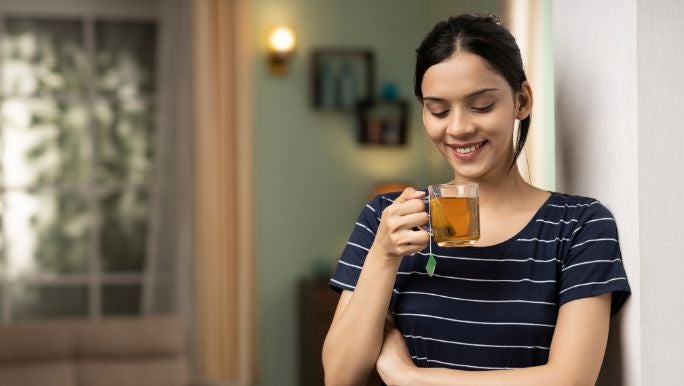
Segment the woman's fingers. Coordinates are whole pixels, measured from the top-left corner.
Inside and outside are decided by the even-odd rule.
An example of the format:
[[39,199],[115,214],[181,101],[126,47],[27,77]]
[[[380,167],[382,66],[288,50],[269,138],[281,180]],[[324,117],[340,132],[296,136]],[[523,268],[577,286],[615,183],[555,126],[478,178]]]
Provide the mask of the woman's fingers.
[[413,198],[400,203],[395,206],[394,210],[394,214],[401,215],[405,215],[420,212],[425,212],[425,205],[424,201],[420,198]]
[[407,215],[401,217],[401,228],[411,229],[422,226],[428,223],[429,217],[427,213],[423,211],[424,212],[415,213]]
[[415,190],[415,189],[411,187],[408,187],[404,189],[404,190],[395,200],[394,202],[398,204],[406,201],[411,199],[418,198],[425,194],[424,192]]
[[401,232],[398,238],[398,244],[403,245],[409,245],[418,247],[422,247],[417,250],[422,250],[426,246],[430,239],[429,233],[421,229],[419,230],[405,230]]
[[420,251],[426,247],[430,237],[429,233],[419,228],[428,222],[428,217],[423,199],[425,192],[416,190],[412,188],[406,188],[394,202],[383,211],[379,230],[376,236],[376,242],[391,256],[403,256]]
[[428,214],[423,211],[421,212],[415,212],[410,214],[404,215],[397,215],[383,216],[382,222],[384,222],[384,226],[391,232],[395,232],[404,229],[411,229],[425,225],[428,221]]

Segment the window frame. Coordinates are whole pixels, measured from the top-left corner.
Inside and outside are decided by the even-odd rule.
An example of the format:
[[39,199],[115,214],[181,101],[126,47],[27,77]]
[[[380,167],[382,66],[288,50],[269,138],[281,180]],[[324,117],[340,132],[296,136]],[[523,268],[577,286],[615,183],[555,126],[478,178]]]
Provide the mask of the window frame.
[[[17,285],[42,285],[72,287],[86,285],[88,295],[87,314],[82,316],[91,319],[103,318],[102,292],[105,285],[140,285],[140,314],[147,314],[151,308],[150,301],[155,280],[164,280],[153,271],[155,257],[153,240],[157,227],[157,192],[154,175],[147,181],[139,185],[114,184],[120,192],[128,188],[144,187],[149,190],[150,195],[145,256],[141,271],[102,272],[102,258],[99,246],[99,233],[101,228],[100,209],[96,199],[97,193],[93,191],[93,182],[91,178],[84,186],[88,191],[85,197],[87,201],[89,213],[96,219],[93,228],[94,235],[89,236],[88,269],[84,273],[64,274],[36,274],[14,278],[9,277],[7,255],[0,256],[0,323],[15,323],[12,307],[12,288]],[[155,115],[155,132],[153,136],[154,156],[152,160],[152,171],[158,170],[159,156],[159,137],[163,129],[161,125],[164,106],[160,102],[164,87],[161,77],[165,72],[165,63],[161,60],[163,47],[162,20],[157,0],[107,2],[102,0],[5,0],[0,5],[0,43],[3,39],[5,20],[9,17],[17,17],[78,20],[83,23],[82,36],[85,50],[91,64],[95,61],[95,24],[99,21],[151,21],[157,26],[155,71],[156,75],[156,89],[152,97],[157,107]],[[93,98],[96,94],[93,70],[93,65],[87,75],[85,96],[89,130],[92,130]],[[3,201],[6,193],[12,191],[28,191],[23,187],[17,189],[0,185],[0,196]],[[44,186],[49,191],[58,191],[60,187]],[[4,102],[5,96],[0,94],[0,107]],[[0,87],[3,80],[0,72]],[[0,51],[0,63],[3,55]],[[92,135],[89,140],[92,144]]]

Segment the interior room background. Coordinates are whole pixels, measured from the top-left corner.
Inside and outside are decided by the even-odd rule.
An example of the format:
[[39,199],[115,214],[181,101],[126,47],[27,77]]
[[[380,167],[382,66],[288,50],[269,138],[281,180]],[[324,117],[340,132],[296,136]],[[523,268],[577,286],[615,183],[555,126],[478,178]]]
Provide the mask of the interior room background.
[[[666,47],[681,35],[684,9],[680,2],[635,0],[568,1],[502,0],[346,0],[155,0],[110,2],[97,0],[1,0],[0,5],[0,153],[0,318],[3,327],[68,319],[102,320],[170,315],[183,325],[186,359],[193,379],[217,384],[270,385],[314,384],[320,373],[315,347],[323,331],[311,318],[325,314],[331,294],[319,296],[320,284],[333,268],[362,205],[383,185],[408,184],[419,187],[450,179],[450,171],[423,135],[419,107],[412,94],[414,51],[423,36],[437,22],[450,15],[471,11],[498,14],[517,37],[536,96],[532,133],[520,166],[527,179],[544,188],[600,197],[618,218],[626,268],[635,294],[613,325],[607,361],[598,384],[666,384],[677,377],[682,351],[668,345],[667,330],[680,335],[675,325],[681,313],[660,313],[678,303],[675,286],[681,255],[669,247],[682,211],[675,198],[682,193],[681,183],[663,170],[681,170],[682,160],[674,146],[682,141],[675,113],[681,105],[682,93],[673,89],[684,58]],[[315,107],[313,52],[371,52],[373,99],[404,102],[407,106],[405,143],[364,143],[359,133],[359,113],[347,108]],[[289,25],[296,34],[295,49],[280,75],[269,67],[268,30],[279,24]]]

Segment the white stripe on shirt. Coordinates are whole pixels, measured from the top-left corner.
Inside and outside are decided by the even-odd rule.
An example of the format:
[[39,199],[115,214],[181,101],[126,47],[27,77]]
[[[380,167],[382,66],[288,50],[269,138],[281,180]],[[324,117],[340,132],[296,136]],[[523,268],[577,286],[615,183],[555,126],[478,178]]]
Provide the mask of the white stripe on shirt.
[[346,244],[354,246],[364,250],[368,252],[369,250],[369,249],[362,246],[361,245],[350,242],[347,242]]
[[523,241],[530,242],[534,241],[546,243],[551,243],[559,241],[570,241],[570,239],[566,238],[555,238],[551,240],[540,239],[536,238],[524,239],[520,238],[515,241]]
[[348,284],[344,283],[341,282],[331,278],[330,281],[342,286],[349,288],[353,290],[355,289],[355,287]]
[[467,324],[490,325],[510,325],[529,326],[533,326],[554,328],[556,325],[544,324],[533,323],[517,322],[486,322],[463,320],[443,317],[425,314],[405,313],[394,313],[393,311],[393,315],[400,316],[410,316],[436,319],[454,322]]
[[[498,259],[478,258],[464,257],[450,256],[438,255],[433,253],[432,255],[436,258],[452,259],[459,260],[475,261],[496,262],[529,262],[542,263],[561,262],[561,260],[557,259],[539,260],[531,258],[523,259]],[[429,256],[429,253],[417,252],[409,256],[417,254],[425,256]]]
[[523,300],[516,299],[502,300],[495,300],[473,299],[454,297],[432,293],[425,292],[411,291],[399,291],[394,288],[393,292],[400,295],[403,294],[408,294],[421,295],[432,296],[449,299],[461,301],[471,302],[486,303],[526,303],[548,305],[555,306],[557,303],[539,301]]
[[509,370],[515,368],[507,367],[489,367],[469,365],[458,364],[447,362],[436,360],[426,358],[428,357],[423,357],[411,356],[412,359],[421,360],[427,361],[455,367],[462,367],[475,369],[494,370]]
[[594,202],[587,204],[581,204],[571,205],[565,204],[563,205],[547,204],[548,206],[560,208],[575,208],[583,206],[590,206],[599,203],[598,201],[594,201]]
[[358,226],[359,226],[365,229],[369,232],[374,236],[375,236],[375,234],[371,229],[364,225],[358,222],[354,223]]
[[[604,220],[612,221],[616,221],[612,218],[600,218],[598,219],[590,220],[585,222],[584,224],[586,224],[599,221],[606,221]],[[571,237],[578,231],[584,227],[582,226],[579,227],[573,230]]]
[[363,268],[360,266],[349,263],[346,262],[342,260],[338,260],[339,264],[340,263],[354,268],[361,269]]
[[598,239],[592,239],[584,241],[580,243],[574,245],[569,248],[571,249],[577,247],[590,242],[605,241],[612,241],[617,243],[618,241],[617,239],[611,238],[600,238]]
[[[556,283],[556,280],[533,280],[528,278],[518,279],[482,279],[468,278],[452,276],[433,274],[432,277],[438,277],[447,279],[468,281],[479,282],[508,282],[513,283],[528,282],[537,284]],[[428,275],[428,272],[414,271],[398,271],[397,274],[402,275],[408,275],[415,274],[424,275]]]
[[615,278],[602,282],[594,282],[584,283],[572,286],[565,289],[559,292],[559,294],[561,294],[569,290],[579,287],[590,285],[599,285],[606,284],[613,281],[620,280],[628,280],[624,277],[617,277],[619,278]]
[[588,264],[601,263],[612,263],[621,261],[621,259],[617,258],[618,259],[608,260],[596,260],[584,262],[579,263],[570,265],[563,268],[561,271],[564,271],[574,267]]
[[541,222],[555,225],[559,225],[560,223],[569,224],[572,222],[576,222],[579,220],[575,219],[565,220],[561,219],[556,222],[548,220],[541,219],[537,219],[536,222]]
[[606,218],[601,218],[589,220],[585,222],[585,224],[599,221],[615,221],[615,219],[613,218],[608,217]]
[[414,335],[404,335],[404,337],[408,338],[426,340],[439,342],[444,343],[460,345],[469,346],[479,347],[496,348],[515,348],[532,349],[536,349],[549,350],[549,347],[539,346],[532,346],[510,345],[501,345],[481,344],[452,341],[434,338],[420,336]]

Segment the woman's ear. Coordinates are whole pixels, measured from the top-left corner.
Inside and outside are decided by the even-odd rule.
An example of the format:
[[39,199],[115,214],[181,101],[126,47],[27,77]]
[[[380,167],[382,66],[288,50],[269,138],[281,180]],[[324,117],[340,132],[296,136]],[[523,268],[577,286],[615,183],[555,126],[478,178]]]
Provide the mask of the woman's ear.
[[517,92],[516,99],[516,110],[515,115],[516,119],[523,120],[529,116],[532,109],[533,103],[533,99],[532,90],[530,85],[528,81],[524,81],[521,86],[521,90]]

